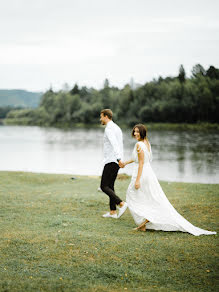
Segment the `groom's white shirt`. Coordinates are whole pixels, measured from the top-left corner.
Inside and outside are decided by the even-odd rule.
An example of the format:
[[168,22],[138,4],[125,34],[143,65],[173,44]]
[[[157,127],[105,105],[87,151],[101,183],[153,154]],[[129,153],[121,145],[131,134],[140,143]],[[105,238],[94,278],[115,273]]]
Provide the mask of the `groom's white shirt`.
[[123,137],[122,132],[118,125],[116,124],[112,121],[111,121],[107,123],[104,133],[104,165],[108,163],[114,162],[118,164],[117,159],[119,159],[123,160]]

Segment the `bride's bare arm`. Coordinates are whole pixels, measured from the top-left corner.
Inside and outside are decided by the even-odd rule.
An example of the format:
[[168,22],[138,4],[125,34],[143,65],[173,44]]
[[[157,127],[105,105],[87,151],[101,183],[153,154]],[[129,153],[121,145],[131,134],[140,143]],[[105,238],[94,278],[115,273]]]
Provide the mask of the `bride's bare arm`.
[[138,172],[135,184],[135,188],[138,189],[140,188],[140,180],[142,173],[144,161],[144,153],[137,144],[138,160],[139,164],[138,168]]
[[120,168],[124,168],[126,165],[131,163],[135,161],[132,160],[129,160],[125,162],[119,161],[119,166]]
[[124,166],[126,166],[126,165],[134,162],[135,161],[131,159],[129,160],[124,162]]

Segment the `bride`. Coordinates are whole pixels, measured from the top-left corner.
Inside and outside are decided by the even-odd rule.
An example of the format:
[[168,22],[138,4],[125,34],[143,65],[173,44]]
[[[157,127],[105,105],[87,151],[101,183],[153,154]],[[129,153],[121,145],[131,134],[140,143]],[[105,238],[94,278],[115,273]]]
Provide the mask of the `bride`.
[[134,163],[134,167],[132,177],[127,191],[126,198],[127,204],[135,222],[138,226],[136,230],[146,231],[146,227],[150,229],[168,231],[178,231],[187,232],[197,236],[204,234],[207,235],[216,234],[216,232],[207,231],[194,226],[178,213],[171,204],[165,195],[150,164],[152,157],[151,147],[147,137],[147,131],[144,125],[138,124],[132,129],[132,136],[138,141],[135,145],[132,155],[132,159],[123,163],[120,161],[120,167],[124,167],[130,163]]

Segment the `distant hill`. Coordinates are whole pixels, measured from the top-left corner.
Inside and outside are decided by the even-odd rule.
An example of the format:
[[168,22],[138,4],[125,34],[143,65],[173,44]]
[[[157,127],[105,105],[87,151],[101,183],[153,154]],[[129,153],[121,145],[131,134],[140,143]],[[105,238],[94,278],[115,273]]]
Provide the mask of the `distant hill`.
[[14,89],[16,90],[10,90],[0,89],[0,107],[10,106],[15,107],[35,108],[39,105],[40,101],[40,99],[43,94],[42,92],[31,92],[24,90],[20,90]]

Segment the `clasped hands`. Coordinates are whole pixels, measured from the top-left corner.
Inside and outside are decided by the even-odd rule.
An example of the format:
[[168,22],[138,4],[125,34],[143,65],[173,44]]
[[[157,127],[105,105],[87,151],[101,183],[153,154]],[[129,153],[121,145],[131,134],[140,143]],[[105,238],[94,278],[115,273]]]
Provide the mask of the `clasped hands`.
[[124,168],[126,164],[120,160],[119,161],[118,163],[120,168]]
[[[120,168],[124,168],[126,165],[126,163],[121,161],[120,159],[118,163]],[[135,189],[139,189],[140,187],[140,182],[137,178],[135,184]]]

